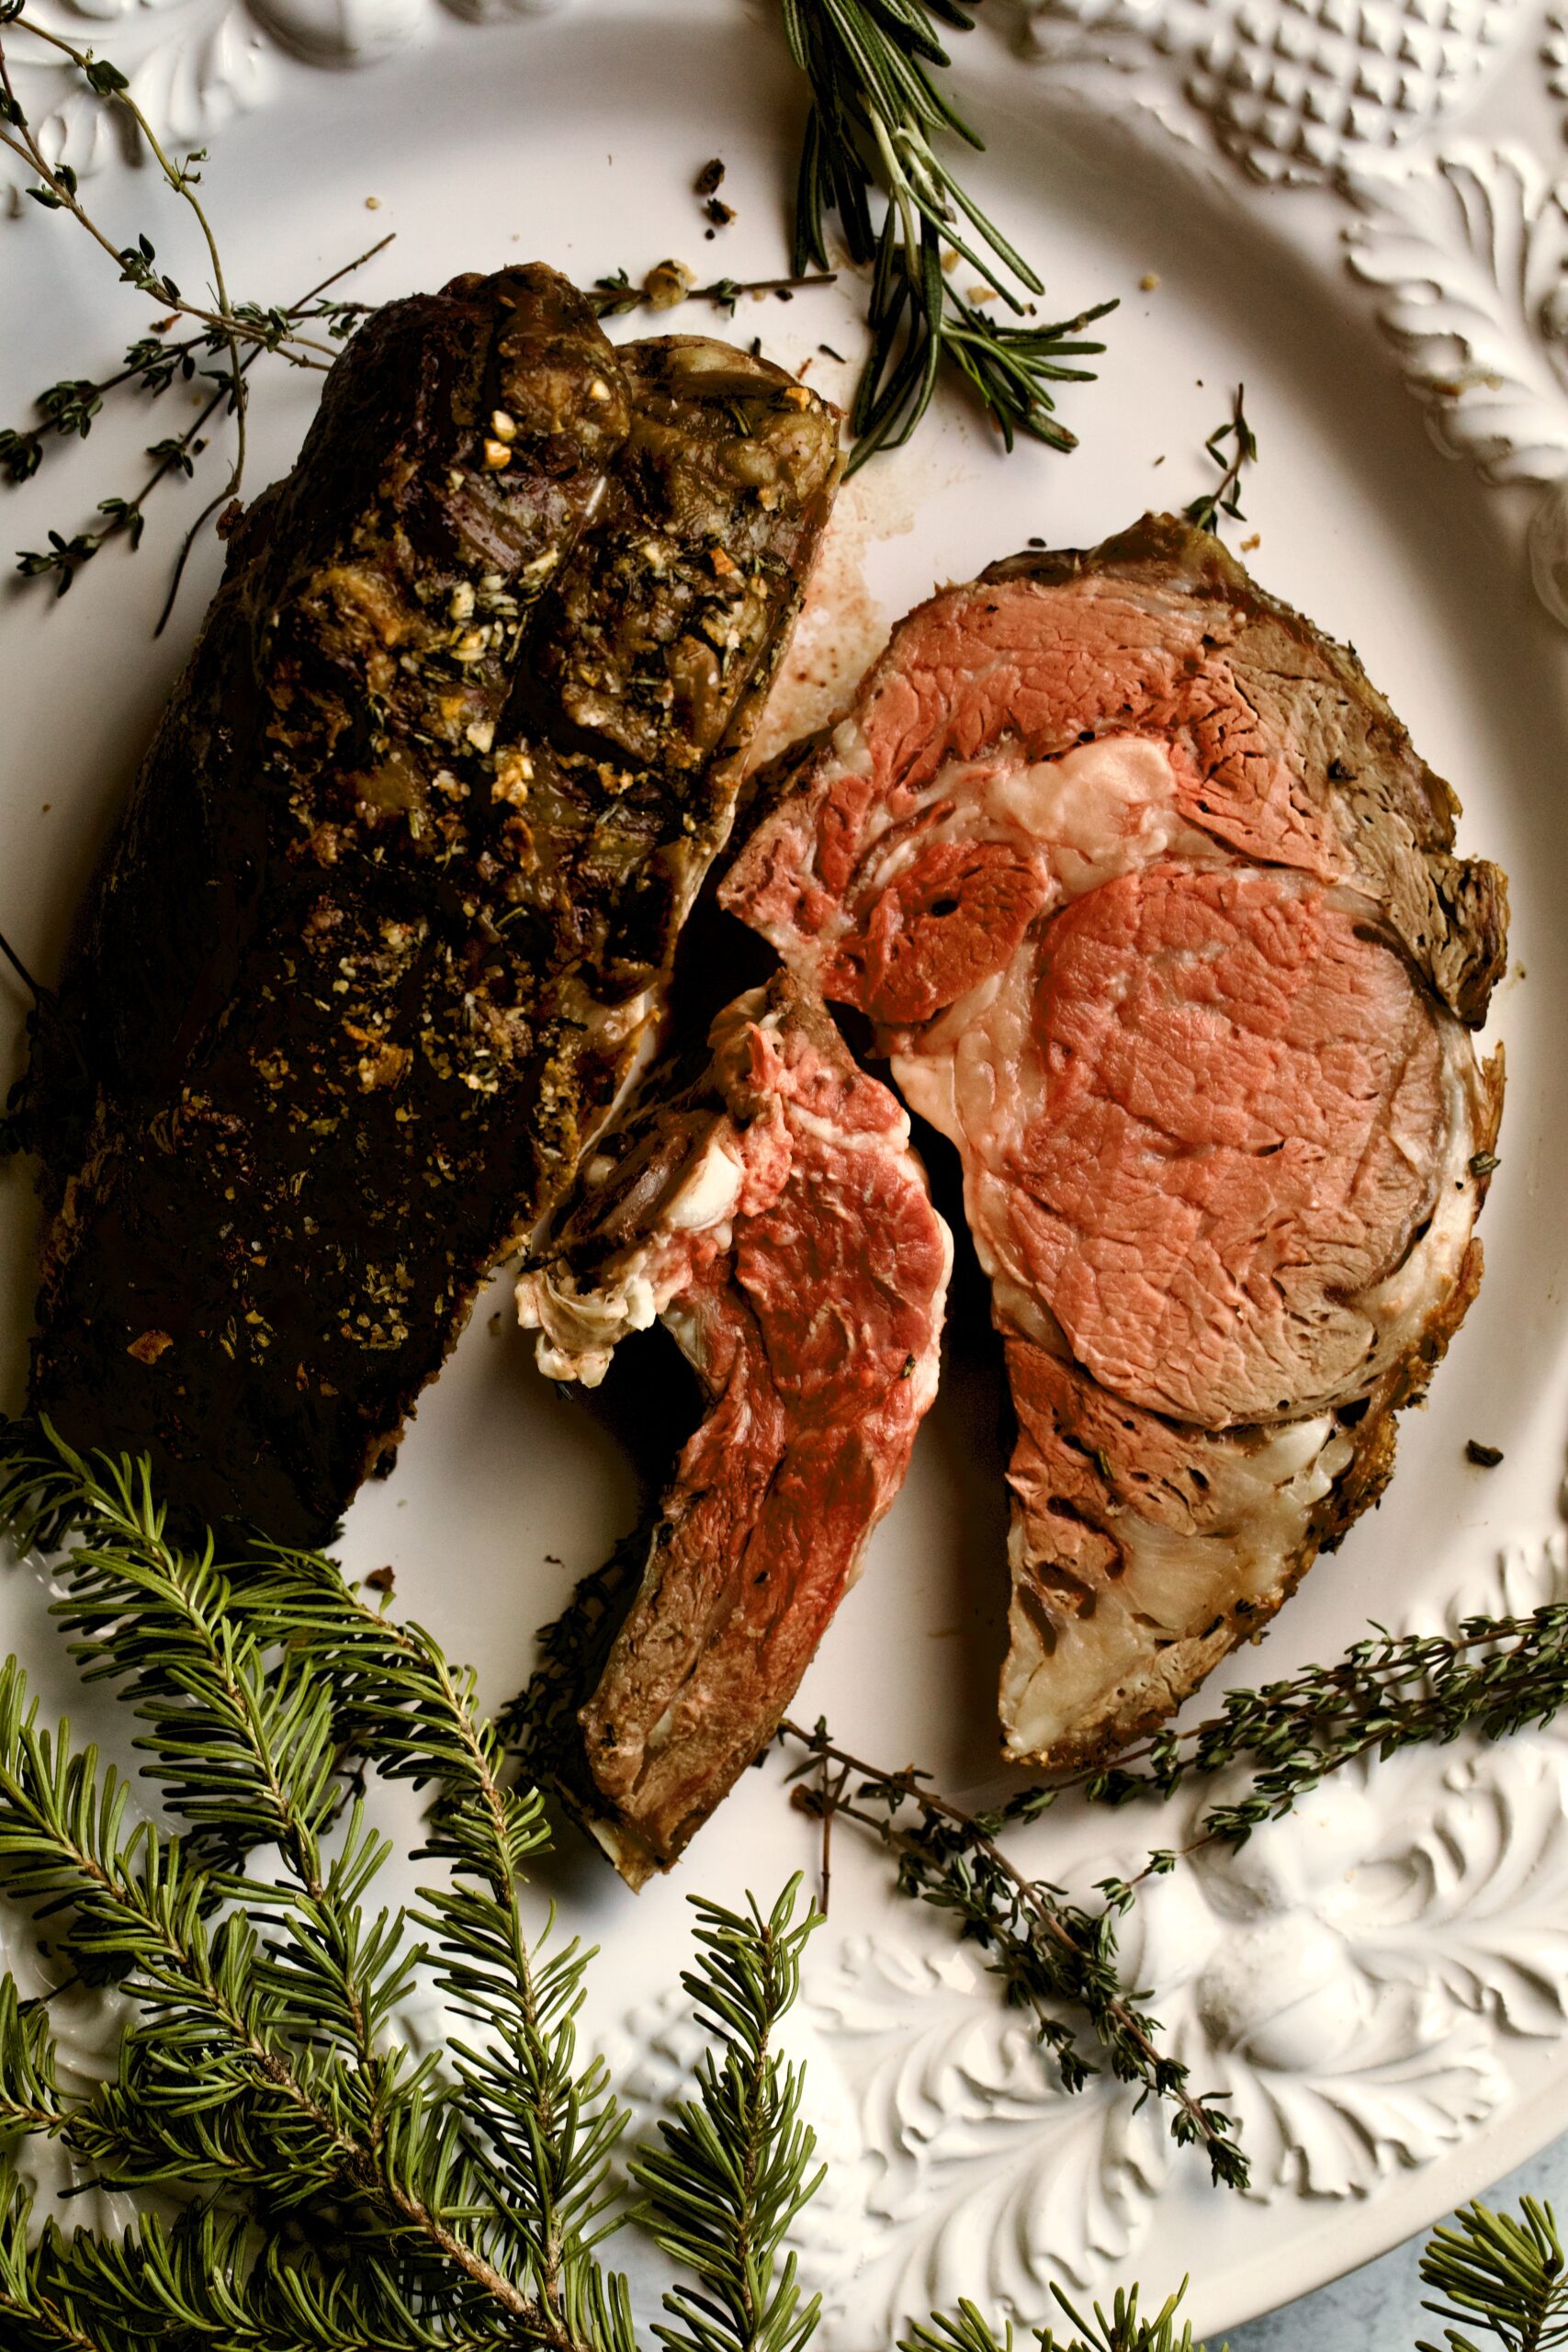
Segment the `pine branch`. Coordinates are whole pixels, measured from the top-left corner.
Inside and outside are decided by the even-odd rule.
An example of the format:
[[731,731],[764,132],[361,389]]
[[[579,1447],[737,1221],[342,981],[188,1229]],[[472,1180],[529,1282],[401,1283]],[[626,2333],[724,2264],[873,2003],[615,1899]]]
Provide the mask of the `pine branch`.
[[[1424,2251],[1420,2273],[1424,2284],[1436,2289],[1442,2301],[1425,2302],[1422,2308],[1448,2324],[1443,2333],[1449,2352],[1479,2352],[1473,2337],[1459,2332],[1461,2326],[1475,2326],[1508,2352],[1542,2352],[1568,2342],[1568,2272],[1552,2208],[1529,2196],[1520,2202],[1519,2218],[1495,2214],[1478,2202],[1460,2210],[1453,2225],[1437,2229]],[[1416,2352],[1437,2352],[1437,2347],[1422,2343]]]
[[696,1897],[698,1965],[682,1978],[695,2014],[716,2039],[695,2070],[695,2091],[660,2128],[663,2146],[641,2151],[631,2170],[648,2198],[641,2215],[659,2245],[696,2275],[697,2287],[673,2289],[663,2297],[668,2321],[654,2331],[670,2352],[798,2352],[816,2330],[820,2298],[802,2301],[794,2253],[778,2262],[784,2237],[826,2174],[812,2168],[816,2135],[800,2120],[802,2071],[773,2049],[775,2030],[797,1996],[801,1951],[819,1917],[795,1919],[798,1878],[784,1889],[771,1913],[736,1914]]
[[937,1794],[916,1770],[881,1771],[831,1741],[822,1724],[808,1732],[786,1719],[779,1735],[807,1750],[807,1773],[827,1762],[853,1781],[797,1786],[796,1805],[816,1815],[825,1804],[876,1834],[897,1860],[898,1890],[952,1916],[962,1937],[977,1942],[1010,2001],[1029,2011],[1038,2041],[1050,2052],[1066,2090],[1077,2093],[1098,2070],[1083,2054],[1070,2012],[1087,2017],[1113,2075],[1167,2105],[1175,2143],[1201,2148],[1216,2182],[1245,2188],[1249,2170],[1235,2138],[1235,2123],[1217,2099],[1193,2093],[1188,2068],[1159,2046],[1159,2023],[1140,2007],[1118,1973],[1116,1923],[1135,1899],[1132,1885],[1104,1882],[1105,1906],[1095,1915],[1070,1902],[1059,1886],[1028,1877],[998,1843],[1001,1817],[971,1815]]
[[[0,1678],[0,1880],[46,1915],[67,1914],[62,1943],[84,1975],[116,1978],[145,2013],[127,2044],[119,2082],[56,2126],[108,2179],[212,2184],[288,2206],[330,2194],[347,2200],[347,2239],[391,2238],[400,2256],[453,2271],[507,2314],[523,2339],[558,2347],[630,2344],[622,2290],[599,2277],[589,2250],[618,2118],[598,2069],[572,2072],[579,1956],[569,1951],[541,1966],[522,1938],[515,1876],[544,1838],[538,1798],[500,1789],[498,1736],[474,1710],[472,1675],[451,1668],[422,1628],[389,1625],[319,1555],[259,1547],[254,1558],[227,1564],[170,1545],[143,1466],[84,1460],[47,1431],[13,1430],[0,1477],[0,1518],[18,1542],[69,1539],[58,1610],[86,1676],[115,1680],[148,1729],[138,1743],[169,1808],[189,1825],[183,1842],[126,1820],[125,1784],[38,1726],[17,1668]],[[455,2086],[378,2046],[421,1958],[396,1916],[368,1916],[362,1902],[388,1850],[353,1805],[322,1859],[342,1792],[333,1771],[341,1744],[373,1736],[383,1771],[435,1790],[429,1851],[450,1862],[457,1885],[423,1894],[442,1982],[472,2017],[508,2034],[505,2049],[459,2049]],[[281,1880],[247,1878],[244,1857],[265,1844],[282,1857]],[[243,1902],[209,1928],[214,1905]]]
[[[1140,2314],[1138,2288],[1117,2291],[1109,2313],[1097,2301],[1088,2320],[1055,2285],[1052,2294],[1075,2332],[1070,2341],[1059,2338],[1049,2326],[1032,2331],[1039,2352],[1204,2352],[1193,2340],[1190,2324],[1179,2322],[1179,2306],[1186,2293],[1186,2281],[1151,2317]],[[999,2336],[973,2301],[962,2301],[953,2314],[933,2314],[930,2322],[915,2325],[908,2338],[900,2339],[897,2352],[1013,2352],[1014,2332],[1010,2321]]]

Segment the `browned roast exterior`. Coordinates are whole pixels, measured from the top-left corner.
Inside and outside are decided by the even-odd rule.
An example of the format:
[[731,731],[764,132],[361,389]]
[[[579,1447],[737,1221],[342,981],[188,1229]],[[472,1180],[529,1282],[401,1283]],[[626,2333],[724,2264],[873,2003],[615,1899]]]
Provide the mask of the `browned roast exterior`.
[[31,1402],[75,1442],[151,1453],[160,1486],[183,1521],[249,1520],[282,1541],[321,1538],[445,1358],[482,1277],[559,1193],[658,1026],[674,934],[732,816],[739,752],[796,604],[836,472],[834,415],[776,368],[699,338],[611,347],[581,295],[537,265],[466,279],[378,312],[338,362],[295,470],[254,504],[231,540],[224,581],[87,905],[21,1102],[21,1133],[44,1159],[47,1233]]

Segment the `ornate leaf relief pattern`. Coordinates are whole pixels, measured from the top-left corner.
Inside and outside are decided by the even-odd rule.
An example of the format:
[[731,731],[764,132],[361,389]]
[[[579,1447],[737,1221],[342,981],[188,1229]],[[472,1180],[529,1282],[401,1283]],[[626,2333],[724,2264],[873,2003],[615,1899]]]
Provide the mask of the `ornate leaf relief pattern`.
[[[1568,1734],[1547,1731],[1490,1748],[1414,1753],[1362,1773],[1347,1773],[1235,1854],[1208,1850],[1146,1889],[1124,1939],[1127,1957],[1172,2043],[1203,2083],[1232,2097],[1261,2199],[1359,2197],[1393,2169],[1430,2164],[1511,2097],[1498,2038],[1561,2039],[1568,2026]],[[1354,209],[1346,248],[1439,447],[1492,482],[1537,488],[1529,559],[1542,603],[1568,626],[1568,189],[1519,147],[1423,146],[1479,93],[1533,14],[1510,0],[1031,0],[1028,43],[1043,58],[1140,69],[1152,112],[1207,127],[1221,152],[1259,184],[1334,186]],[[847,1944],[831,1965],[821,1939],[792,2035],[810,2064],[809,2103],[830,2176],[799,2225],[799,2247],[828,2297],[827,2346],[848,2352],[957,2293],[1037,2317],[1052,2278],[1089,2290],[1135,2256],[1177,2157],[1156,2118],[1103,2078],[1071,2100],[980,1966],[917,1913],[894,1936]],[[272,91],[276,53],[333,65],[373,62],[431,34],[444,13],[435,0],[36,0],[60,28],[117,58],[159,130],[197,144]],[[686,2085],[698,2046],[674,1996],[632,2014],[608,2048],[644,2129]],[[1442,1604],[1412,1611],[1406,1630],[1435,1630],[1478,1611],[1523,1610],[1568,1592],[1568,1536],[1504,1551]],[[71,2066],[89,2077],[108,2071],[120,2021],[112,2002],[76,1995],[53,2008]],[[111,118],[84,93],[49,114],[49,145],[85,175],[119,153]],[[1548,16],[1540,49],[1550,89],[1568,99],[1568,6]],[[479,21],[560,0],[446,0],[449,14]],[[56,2195],[73,2186],[52,2151],[37,2148],[39,2187]],[[16,1965],[21,1951],[0,1917],[0,1962]],[[1162,1815],[1145,1842],[1182,1842]]]
[[1489,482],[1548,483],[1568,472],[1568,416],[1563,336],[1568,319],[1563,271],[1568,250],[1565,191],[1523,147],[1484,148],[1461,144],[1399,176],[1351,175],[1347,190],[1362,216],[1344,231],[1353,274],[1382,292],[1378,317],[1400,352],[1406,379],[1427,406],[1434,437],[1446,453],[1470,460]]
[[1402,175],[1350,175],[1346,190],[1362,215],[1345,232],[1353,274],[1381,291],[1378,314],[1411,390],[1424,405],[1432,436],[1446,454],[1468,460],[1488,483],[1541,486],[1529,527],[1529,559],[1537,592],[1552,616],[1568,626],[1568,181],[1554,178],[1521,146],[1483,147],[1459,143]]
[[1480,1615],[1528,1614],[1537,1608],[1568,1599],[1568,1531],[1560,1526],[1537,1538],[1516,1538],[1495,1553],[1489,1562],[1480,1562],[1444,1600],[1416,1600],[1402,1614],[1397,1631],[1418,1635],[1457,1633],[1465,1618]]
[[[432,33],[445,12],[475,23],[554,12],[570,0],[30,0],[29,15],[65,38],[110,56],[130,76],[132,94],[160,138],[176,144],[207,141],[232,116],[265,102],[276,89],[275,62],[279,51],[305,62],[336,66],[373,64]],[[21,94],[52,158],[70,163],[83,177],[103,167],[122,153],[121,119],[113,108],[77,87],[68,67],[17,60]],[[21,188],[6,157],[0,181],[10,186],[15,212]]]
[[1050,2278],[1086,2286],[1128,2256],[1169,2171],[1170,2152],[1161,2121],[1115,2084],[1098,2077],[1078,2098],[1066,2097],[1019,2015],[1004,2007],[981,1966],[922,1922],[923,1933],[849,1941],[832,1970],[813,1970],[807,1984],[812,2010],[858,2112],[868,2180],[869,2260],[863,2259],[848,2294],[829,2292],[829,2342],[865,2334],[890,2340],[905,2319],[965,2294],[1002,2310],[1039,2314]]
[[[1123,1935],[1125,1963],[1198,2081],[1229,2097],[1253,2165],[1254,2199],[1361,2198],[1390,2174],[1432,2163],[1513,2096],[1499,2046],[1504,2036],[1560,2039],[1568,2021],[1568,1743],[1547,1733],[1489,1748],[1419,1751],[1341,1775],[1236,1852],[1209,1848],[1145,1888]],[[1130,2090],[1101,2077],[1072,2099],[976,1962],[917,1915],[900,1935],[846,1942],[833,1966],[808,1971],[809,2023],[832,2057],[833,2096],[852,2108],[865,2223],[851,2272],[829,2270],[828,2340],[845,2351],[964,2291],[1022,2317],[1039,2313],[1053,2278],[1092,2290],[1133,2266],[1174,2165],[1191,2167]],[[1565,1579],[1561,1537],[1535,1553],[1505,1558],[1490,1598],[1530,1606]],[[1190,1840],[1201,1796],[1132,1834]],[[1135,1865],[1132,1844],[1111,1865]]]

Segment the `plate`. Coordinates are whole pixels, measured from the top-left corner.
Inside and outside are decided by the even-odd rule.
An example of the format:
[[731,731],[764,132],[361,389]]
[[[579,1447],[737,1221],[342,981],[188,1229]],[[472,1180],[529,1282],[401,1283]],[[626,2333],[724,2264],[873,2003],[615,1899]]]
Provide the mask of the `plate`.
[[[1568,1593],[1559,1496],[1568,1383],[1561,1292],[1568,1259],[1568,708],[1564,208],[1550,179],[1565,69],[1525,0],[1371,0],[1351,19],[1329,0],[1056,0],[962,39],[962,89],[990,139],[975,185],[1043,270],[1059,312],[1119,295],[1099,383],[1068,392],[1078,452],[1001,455],[980,423],[946,396],[910,451],[872,467],[846,492],[786,684],[792,721],[819,711],[911,601],[1035,536],[1086,544],[1211,478],[1201,447],[1242,379],[1262,448],[1237,538],[1262,582],[1350,641],[1466,805],[1461,842],[1515,877],[1516,963],[1496,1006],[1511,1074],[1502,1165],[1483,1222],[1488,1278],[1425,1413],[1407,1417],[1392,1494],[1226,1677],[1245,1683],[1337,1654],[1373,1619],[1402,1629]],[[1254,2166],[1251,2196],[1224,2195],[1112,2084],[1069,2101],[944,1923],[896,1895],[880,1852],[838,1838],[829,1923],[815,1941],[795,2029],[831,2178],[801,2223],[805,2262],[827,2298],[824,2352],[871,2352],[908,2316],[963,2294],[1043,2324],[1050,2281],[1098,2290],[1134,2275],[1160,2294],[1191,2269],[1193,2323],[1213,2334],[1378,2253],[1568,2126],[1568,1737],[1548,1731],[1348,1773],[1235,1856],[1185,1864],[1141,1904],[1127,1958],[1200,2086],[1230,2094]],[[379,297],[536,253],[582,278],[675,255],[741,278],[778,268],[800,102],[771,17],[737,0],[585,0],[570,12],[480,21],[414,0],[187,0],[120,17],[92,0],[90,38],[126,64],[174,137],[210,142],[206,185],[235,287],[285,300],[389,228],[398,237],[361,286]],[[533,1634],[635,1515],[639,1466],[610,1423],[537,1379],[500,1283],[422,1408],[393,1478],[355,1503],[344,1552],[353,1570],[395,1562],[398,1606],[428,1621],[500,1702],[527,1676]],[[860,1751],[896,1765],[914,1756],[961,1799],[997,1793],[992,1704],[1005,1600],[998,1379],[974,1284],[958,1288],[945,1383],[904,1489],[798,1700]],[[157,504],[142,553],[105,552],[62,604],[18,587],[0,605],[0,925],[44,973],[217,575],[205,547],[165,637],[150,632],[193,489]],[[592,2022],[645,2110],[679,2086],[693,2055],[674,1996],[694,1888],[727,1898],[816,1868],[816,1840],[772,1759],[748,1777],[672,1877],[634,1899],[587,1853],[563,1849],[548,1886],[599,1943]],[[25,206],[0,231],[11,334],[0,361],[5,413],[46,382],[99,362],[145,319],[69,223]],[[16,544],[74,523],[133,469],[147,419],[130,411],[0,504]],[[1076,1888],[1184,1838],[1185,1804],[1112,1817],[1057,1812],[1024,1849],[1032,1867]],[[742,305],[733,329],[832,392],[847,385],[859,287]],[[168,209],[87,114],[59,124],[107,218],[179,248]],[[46,1706],[85,1711],[45,1618],[47,1582],[26,1566],[0,1578],[0,1630],[36,1671]],[[3,1175],[4,1392],[19,1398],[31,1280],[28,1184],[14,1164]],[[308,417],[311,387],[277,370],[255,404],[253,488],[287,465]],[[738,220],[706,243],[692,178],[716,153]],[[625,1380],[660,1394],[663,1359],[650,1338]],[[1494,1472],[1465,1462],[1471,1436],[1505,1447]],[[16,1055],[21,1004],[5,994],[6,1053]]]

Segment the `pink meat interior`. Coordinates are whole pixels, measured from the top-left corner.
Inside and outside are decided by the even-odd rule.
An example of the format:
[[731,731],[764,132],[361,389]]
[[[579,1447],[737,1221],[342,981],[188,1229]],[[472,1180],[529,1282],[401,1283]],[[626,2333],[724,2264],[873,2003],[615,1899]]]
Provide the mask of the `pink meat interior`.
[[1072,904],[1045,931],[1037,964],[1033,1039],[1044,1069],[1044,1109],[1017,1138],[1011,1214],[1043,1295],[1078,1358],[1108,1389],[1151,1408],[1211,1426],[1266,1420],[1354,1385],[1367,1355],[1368,1329],[1354,1303],[1397,1266],[1426,1212],[1448,1119],[1442,1056],[1431,1018],[1401,956],[1355,912],[1333,905],[1320,888],[1280,869],[1162,867],[1122,876]]

